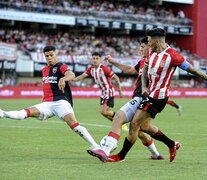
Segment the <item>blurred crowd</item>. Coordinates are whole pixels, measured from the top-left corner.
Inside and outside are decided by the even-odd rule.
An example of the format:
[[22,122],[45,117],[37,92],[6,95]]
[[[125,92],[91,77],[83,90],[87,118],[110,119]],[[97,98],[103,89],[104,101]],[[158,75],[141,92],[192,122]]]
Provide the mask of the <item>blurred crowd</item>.
[[49,44],[54,45],[57,49],[59,54],[63,54],[64,55],[69,54],[82,55],[86,55],[90,52],[94,52],[95,51],[99,52],[103,54],[110,54],[116,57],[125,57],[132,56],[137,53],[137,48],[139,44],[138,40],[134,38],[126,37],[114,37],[108,36],[96,37],[91,34],[84,34],[76,33],[78,34],[73,33],[73,34],[59,32],[55,34],[43,33],[39,32],[37,33],[21,30],[23,31],[13,30],[0,30],[0,41],[11,43],[18,43],[21,47],[27,51],[32,52],[41,52],[44,47]]
[[16,79],[14,75],[12,74],[14,73],[9,73],[5,75],[0,78],[0,87],[7,86],[15,86],[16,84]]
[[[59,32],[54,34],[39,32],[31,32],[28,30],[5,30],[1,29],[0,32],[0,42],[16,43],[20,46],[22,50],[30,54],[30,52],[41,52],[46,45],[50,44],[55,46],[59,55],[90,55],[91,52],[99,52],[104,55],[110,54],[114,57],[138,57],[138,49],[139,43],[138,38],[127,36],[118,36],[120,37],[112,36],[96,36],[93,34],[85,33],[87,34],[73,33],[67,33]],[[174,43],[170,43],[170,46],[174,48],[184,56],[187,57],[189,61],[199,61],[200,65],[207,65],[207,61],[194,54],[190,54],[189,50],[185,50],[179,47]]]
[[24,11],[29,11],[43,13],[63,14],[77,16],[90,17],[94,17],[108,19],[119,19],[124,20],[137,21],[146,23],[155,23],[170,24],[191,25],[192,23],[191,19],[188,18],[182,10],[181,10],[176,13],[173,12],[171,8],[161,6],[149,7],[138,6],[129,1],[128,2],[99,0],[96,1],[92,0],[82,0],[80,1],[70,0],[14,0],[0,0],[0,8],[8,9],[12,9]]

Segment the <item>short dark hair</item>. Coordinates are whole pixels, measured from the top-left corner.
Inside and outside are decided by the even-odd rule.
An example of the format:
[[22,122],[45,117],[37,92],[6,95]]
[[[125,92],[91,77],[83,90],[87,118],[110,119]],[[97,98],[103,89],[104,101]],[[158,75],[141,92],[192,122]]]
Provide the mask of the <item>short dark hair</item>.
[[44,53],[50,51],[55,51],[56,50],[54,46],[48,46],[44,47],[43,51]]
[[165,37],[166,35],[166,31],[164,29],[160,28],[153,28],[155,29],[150,29],[146,30],[146,34],[147,36],[156,37]]
[[102,56],[101,53],[97,52],[93,52],[92,55],[93,56],[97,56],[101,57]]
[[146,37],[144,37],[140,39],[140,43],[148,44],[148,38]]

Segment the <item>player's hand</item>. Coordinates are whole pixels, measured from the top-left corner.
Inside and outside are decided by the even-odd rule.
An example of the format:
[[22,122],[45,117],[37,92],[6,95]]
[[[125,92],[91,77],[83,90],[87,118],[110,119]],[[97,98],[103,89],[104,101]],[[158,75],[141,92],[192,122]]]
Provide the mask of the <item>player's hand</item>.
[[58,83],[59,90],[60,90],[64,93],[65,84],[65,80],[62,78],[61,78]]
[[142,87],[142,95],[145,97],[149,96],[149,89],[145,87]]
[[114,62],[113,61],[111,55],[107,55],[105,58],[105,60],[109,62],[110,63]]

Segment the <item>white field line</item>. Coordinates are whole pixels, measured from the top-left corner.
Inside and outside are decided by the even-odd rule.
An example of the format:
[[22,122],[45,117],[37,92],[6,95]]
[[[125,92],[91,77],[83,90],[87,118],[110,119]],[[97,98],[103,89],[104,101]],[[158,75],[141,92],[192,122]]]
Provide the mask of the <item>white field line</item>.
[[[62,131],[62,128],[56,128],[58,127],[53,128],[49,127],[43,127],[29,126],[13,125],[0,125],[0,128],[15,128],[30,129],[57,129],[55,130],[61,129]],[[86,126],[90,126],[104,128],[109,128],[107,129],[111,128],[111,126],[98,124],[82,123],[79,124]],[[198,134],[196,133],[187,133],[181,132],[183,133],[178,132],[176,133],[168,133],[174,135],[178,135],[183,136],[183,135],[187,136],[185,135],[192,136],[198,136]],[[40,123],[57,123],[59,124],[63,122],[60,121],[44,121]],[[205,136],[203,137],[207,136],[207,134],[203,134],[199,133],[199,136]]]

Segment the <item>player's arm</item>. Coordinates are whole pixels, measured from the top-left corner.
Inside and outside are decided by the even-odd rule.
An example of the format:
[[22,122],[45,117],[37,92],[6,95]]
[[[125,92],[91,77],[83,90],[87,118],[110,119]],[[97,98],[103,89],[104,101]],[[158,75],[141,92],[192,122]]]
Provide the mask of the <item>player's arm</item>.
[[65,82],[73,80],[75,78],[75,74],[71,71],[67,71],[64,73],[64,77],[60,78],[58,84],[59,89],[63,91],[64,93],[65,83]]
[[74,78],[73,81],[80,81],[84,79],[88,76],[88,75],[84,73]]
[[112,78],[113,79],[114,79],[117,85],[119,93],[119,95],[122,99],[123,96],[121,87],[119,78],[115,73]]
[[106,60],[110,63],[118,68],[124,72],[129,74],[133,74],[137,73],[136,69],[132,66],[127,65],[119,63],[113,60],[111,56],[109,55],[108,54],[105,58],[105,60]]
[[188,72],[204,79],[207,80],[207,74],[203,73],[202,71],[198,70],[191,65],[190,63],[185,60],[184,61],[179,67],[184,70]]
[[142,75],[142,92],[143,96],[148,96],[149,94],[149,90],[147,86],[148,78],[148,74],[147,76],[148,72],[148,65],[146,64],[145,63],[143,68]]

